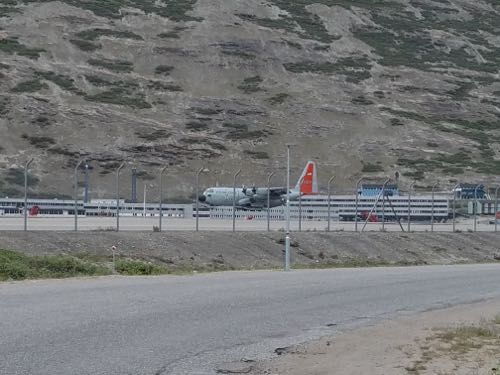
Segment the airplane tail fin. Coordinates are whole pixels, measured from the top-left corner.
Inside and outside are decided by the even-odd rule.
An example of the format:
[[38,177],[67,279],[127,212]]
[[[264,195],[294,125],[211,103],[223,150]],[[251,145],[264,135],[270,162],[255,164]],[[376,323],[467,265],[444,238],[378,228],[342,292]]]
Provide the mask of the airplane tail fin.
[[308,161],[296,185],[294,190],[299,191],[305,195],[310,195],[318,193],[318,187],[317,176],[316,165],[314,161]]

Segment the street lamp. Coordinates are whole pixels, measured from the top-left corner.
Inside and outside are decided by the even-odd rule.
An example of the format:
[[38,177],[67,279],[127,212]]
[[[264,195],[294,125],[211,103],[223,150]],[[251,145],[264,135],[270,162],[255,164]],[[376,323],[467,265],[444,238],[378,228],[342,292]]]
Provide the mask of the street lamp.
[[452,210],[452,229],[454,233],[456,229],[456,194],[457,190],[460,185],[460,183],[454,186],[453,191]]
[[391,181],[391,179],[387,179],[384,183],[382,189],[382,227],[382,231],[385,231],[385,204],[386,192],[385,192],[387,184]]
[[411,227],[411,196],[414,186],[416,183],[416,181],[413,181],[410,186],[409,188],[408,199],[408,218],[407,229],[408,233],[410,233]]
[[78,229],[78,178],[78,170],[81,165],[81,164],[86,160],[82,159],[77,162],[77,163],[74,169],[74,227],[75,233]]
[[287,191],[286,200],[286,225],[285,248],[285,260],[284,271],[290,271],[290,148],[295,144],[286,144],[287,150],[287,172],[286,181],[287,179],[286,186]]
[[237,178],[240,174],[241,173],[241,169],[239,169],[233,176],[233,198],[232,217],[232,231],[235,232],[235,221],[236,199],[236,182]]
[[500,188],[500,186],[496,188],[495,193],[495,211],[494,215],[495,225],[495,232],[497,232],[498,222],[500,219],[500,217],[497,218],[498,212],[498,192]]
[[432,187],[432,196],[431,221],[431,232],[435,231],[434,230],[434,215],[435,195],[435,188],[437,187],[438,183],[436,182]]
[[119,232],[119,227],[120,207],[120,196],[119,192],[120,188],[120,178],[119,180],[120,172],[126,163],[122,162],[118,168],[116,170],[116,231]]
[[267,224],[267,230],[269,233],[270,229],[270,193],[271,185],[270,187],[271,182],[271,178],[274,176],[275,172],[271,172],[268,176],[267,181]]
[[208,172],[208,169],[205,169],[205,167],[201,167],[196,173],[195,185],[196,195],[195,199],[196,199],[195,203],[196,217],[196,231],[200,230],[199,229],[199,196],[198,198],[199,192],[199,175],[204,172]]
[[163,175],[166,170],[168,167],[167,165],[160,170],[160,175],[159,188],[160,192],[159,209],[159,229],[160,233],[162,229],[162,219],[163,213],[162,209],[163,197]]
[[302,185],[305,178],[305,176],[299,179],[299,216],[298,231],[301,232],[302,228]]
[[359,194],[359,187],[363,179],[363,177],[356,182],[356,188],[355,195],[356,193],[355,206],[355,232],[358,232],[358,212]]
[[33,157],[26,162],[24,172],[24,231],[27,231],[27,217],[28,219],[27,212],[27,208],[28,210],[27,204],[27,200],[28,180],[28,171],[30,164],[34,161]]
[[474,205],[473,203],[474,211],[474,232],[478,231],[477,230],[477,220],[478,202],[477,191],[480,186],[481,185],[476,185],[475,189],[474,190]]
[[334,175],[329,179],[328,184],[328,206],[327,213],[328,217],[327,220],[328,220],[327,229],[328,233],[330,231],[331,217],[331,183],[334,181],[335,177]]

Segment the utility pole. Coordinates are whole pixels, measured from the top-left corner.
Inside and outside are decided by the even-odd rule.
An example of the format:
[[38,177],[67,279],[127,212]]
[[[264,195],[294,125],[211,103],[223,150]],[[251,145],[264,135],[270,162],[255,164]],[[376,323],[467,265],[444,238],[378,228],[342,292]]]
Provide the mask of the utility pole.
[[434,215],[435,197],[435,188],[437,187],[438,183],[435,183],[432,187],[432,200],[431,217],[431,232],[434,232]]
[[286,144],[287,150],[287,176],[286,181],[287,179],[286,186],[287,191],[286,200],[286,226],[285,247],[285,260],[284,271],[290,271],[290,148],[295,145],[290,144]]
[[120,178],[119,180],[120,172],[126,163],[122,162],[118,168],[116,170],[116,231],[119,232],[120,226],[119,228],[120,208],[120,192],[119,194],[120,188]]
[[167,166],[166,166],[162,168],[160,172],[160,183],[159,188],[160,192],[159,211],[159,230],[161,233],[162,229],[162,220],[163,212],[162,208],[163,200],[163,175],[166,170],[169,167]]
[[28,208],[27,202],[28,188],[28,170],[30,165],[33,161],[35,159],[31,158],[26,162],[24,172],[24,223],[24,231],[27,231]]
[[360,178],[356,183],[355,200],[355,232],[358,232],[358,214],[359,196],[359,187],[363,179],[364,178]]
[[237,178],[240,174],[241,173],[241,169],[240,169],[234,174],[233,179],[233,195],[232,218],[232,231],[235,232],[235,223],[236,213],[235,215],[236,207],[236,182]]
[[414,182],[412,182],[409,189],[408,198],[408,219],[407,228],[407,232],[410,233],[411,227],[411,198],[413,189],[416,182],[415,180]]
[[327,231],[330,232],[331,216],[331,184],[335,178],[335,176],[333,176],[329,179],[328,184],[328,207],[327,212],[328,218]]
[[270,187],[271,179],[274,176],[275,172],[271,172],[268,176],[267,181],[267,189],[268,187],[267,194],[267,230],[269,233],[270,229],[270,191],[271,185]]
[[84,161],[84,159],[80,159],[77,163],[74,170],[74,231],[76,232],[78,229],[78,170],[81,165]]

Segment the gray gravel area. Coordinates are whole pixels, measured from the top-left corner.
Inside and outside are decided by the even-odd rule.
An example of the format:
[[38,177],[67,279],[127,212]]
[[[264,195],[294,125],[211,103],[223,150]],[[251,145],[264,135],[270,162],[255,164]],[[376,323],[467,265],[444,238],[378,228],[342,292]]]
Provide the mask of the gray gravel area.
[[[283,257],[283,233],[275,232],[239,232],[235,233],[219,232],[119,232],[36,232],[0,231],[0,248],[21,251],[29,255],[52,254],[66,254],[89,253],[99,255],[110,255],[110,247],[116,245],[121,255],[142,258],[174,265],[202,265],[213,264],[226,269],[272,268],[281,266]],[[304,265],[339,264],[393,264],[400,265],[473,263],[494,261],[495,254],[500,251],[500,233],[397,233],[371,232],[360,234],[345,232],[304,232],[292,234],[292,252],[295,263]]]

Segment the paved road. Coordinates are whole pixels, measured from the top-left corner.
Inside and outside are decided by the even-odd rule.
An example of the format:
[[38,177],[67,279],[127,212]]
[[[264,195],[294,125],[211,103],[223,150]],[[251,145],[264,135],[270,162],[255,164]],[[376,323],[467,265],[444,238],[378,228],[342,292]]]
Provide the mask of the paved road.
[[[74,230],[74,217],[29,217],[28,224],[28,230]],[[78,221],[79,230],[113,230],[116,226],[116,219],[111,217],[81,217]],[[121,230],[153,231],[153,226],[158,226],[158,218],[128,217],[121,217],[120,222]],[[184,219],[174,218],[164,218],[163,225],[163,230],[191,231],[195,230],[195,219],[189,218]],[[232,231],[232,220],[208,219],[204,218],[199,221],[199,230],[222,231]],[[263,220],[247,220],[241,219],[236,222],[237,231],[262,231],[267,229],[267,222]],[[23,230],[23,217],[0,217],[0,230]],[[304,221],[302,223],[302,229],[324,231],[327,227],[327,221]],[[331,221],[331,230],[354,231],[354,222]],[[494,231],[494,225],[488,223],[492,218],[478,218],[477,231]],[[461,219],[456,225],[456,229],[466,232],[473,229],[473,219]],[[434,223],[435,232],[451,232],[453,228],[451,221],[446,223]],[[412,223],[411,230],[416,231],[431,231],[431,223]],[[368,223],[365,231],[381,231],[382,223]],[[285,227],[285,221],[275,221],[271,223],[271,230],[279,230]],[[387,223],[384,228],[388,231],[401,231],[399,225],[394,223]],[[298,221],[292,221],[291,226],[292,230],[298,230]],[[358,226],[360,231],[364,223],[360,222]],[[407,224],[403,222],[403,226],[406,231]]]
[[398,268],[353,269],[282,272],[251,272],[223,273],[181,277],[115,278],[40,281],[0,284],[0,374],[66,375],[71,374],[113,375],[138,374],[213,374],[215,370],[225,367],[223,363],[243,358],[254,359],[268,357],[276,347],[288,345],[370,322],[424,310],[492,298],[500,296],[500,265],[469,265]]

